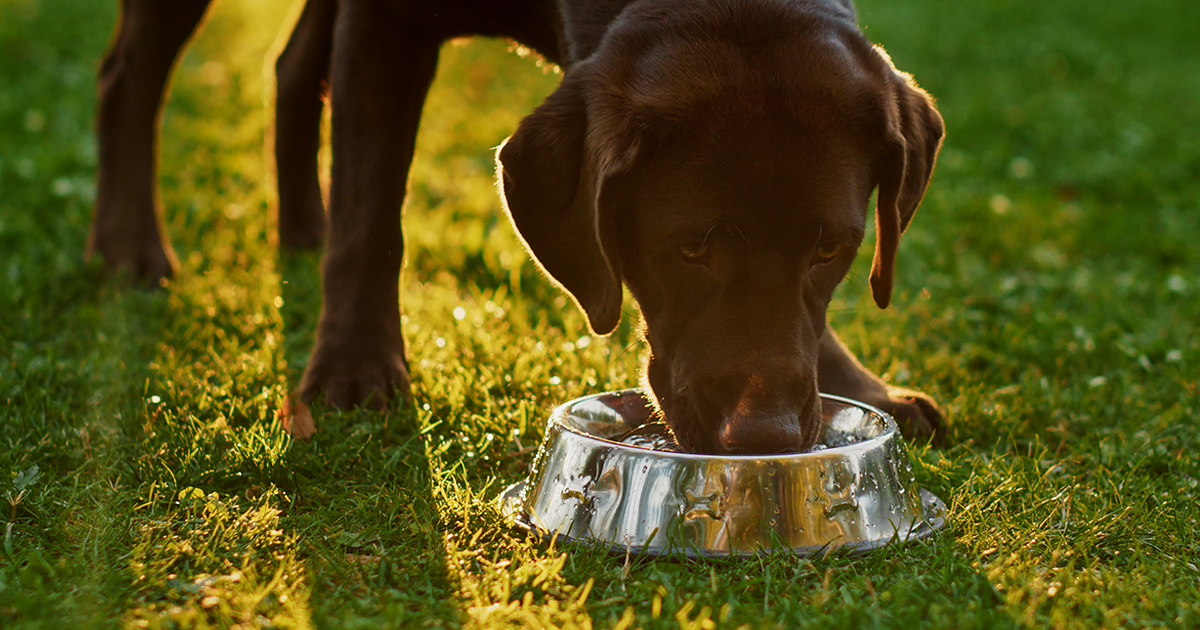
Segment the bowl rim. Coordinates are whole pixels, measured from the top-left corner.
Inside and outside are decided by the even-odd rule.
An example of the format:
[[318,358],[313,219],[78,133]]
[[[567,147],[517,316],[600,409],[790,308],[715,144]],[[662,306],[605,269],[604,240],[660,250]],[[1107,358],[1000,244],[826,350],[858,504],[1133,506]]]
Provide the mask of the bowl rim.
[[734,461],[738,462],[765,461],[779,462],[839,455],[852,455],[882,446],[885,441],[899,436],[899,428],[892,416],[878,408],[856,400],[831,394],[819,393],[820,398],[854,407],[875,415],[884,423],[884,428],[878,435],[852,444],[799,453],[754,454],[709,454],[659,450],[646,447],[618,442],[597,436],[576,427],[566,420],[570,415],[572,407],[584,402],[608,396],[621,396],[637,393],[650,400],[644,388],[637,387],[600,392],[572,399],[555,407],[548,418],[549,422],[585,440],[596,442],[599,446],[649,453],[662,458],[710,461]]

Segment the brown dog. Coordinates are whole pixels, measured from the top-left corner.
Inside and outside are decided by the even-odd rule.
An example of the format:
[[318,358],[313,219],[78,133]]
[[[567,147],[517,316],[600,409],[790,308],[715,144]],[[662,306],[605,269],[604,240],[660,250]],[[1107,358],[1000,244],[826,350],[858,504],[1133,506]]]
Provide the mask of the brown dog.
[[[470,34],[509,36],[535,49],[565,69],[564,81],[499,150],[497,160],[506,209],[533,256],[576,299],[597,334],[611,333],[619,320],[623,282],[641,307],[650,354],[644,377],[682,447],[700,452],[766,453],[807,449],[817,437],[819,390],[868,402],[894,414],[909,435],[931,435],[942,416],[928,399],[913,392],[894,392],[859,364],[826,325],[826,307],[863,239],[869,196],[878,187],[876,251],[870,286],[880,308],[889,304],[897,243],[923,196],[941,142],[942,123],[928,96],[859,33],[849,0],[442,0],[310,0],[280,61],[277,136],[281,241],[288,246],[311,244],[324,228],[315,161],[321,80],[328,75],[333,90],[333,161],[323,303],[315,346],[298,391],[305,398],[322,391],[330,402],[347,407],[409,386],[399,319],[398,279],[403,251],[399,214],[422,106],[443,40]],[[153,205],[153,118],[172,59],[201,16],[207,0],[171,3],[126,0],[121,30],[102,72],[100,118],[101,174],[90,248],[112,265],[152,277],[169,273],[171,256],[160,241]]]

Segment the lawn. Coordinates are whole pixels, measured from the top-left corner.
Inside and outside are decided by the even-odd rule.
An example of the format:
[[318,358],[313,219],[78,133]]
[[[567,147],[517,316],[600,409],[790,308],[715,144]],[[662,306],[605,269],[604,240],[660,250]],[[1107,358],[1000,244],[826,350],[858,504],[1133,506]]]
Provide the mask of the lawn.
[[893,307],[879,312],[868,297],[869,240],[829,311],[844,340],[879,374],[938,397],[951,417],[947,447],[912,446],[915,475],[950,506],[950,526],[934,539],[861,557],[796,558],[782,551],[739,562],[630,560],[527,540],[504,526],[492,500],[527,469],[549,408],[576,395],[636,384],[640,349],[633,306],[613,337],[591,338],[581,315],[537,272],[503,218],[493,184],[492,150],[560,79],[555,70],[501,40],[447,43],[424,119],[405,217],[408,257],[400,288],[414,376],[412,402],[387,412],[316,410],[319,433],[309,442],[293,441],[279,428],[277,413],[304,366],[319,305],[318,255],[280,255],[272,244],[271,185],[264,155],[264,59],[290,12],[290,0],[224,0],[181,62],[164,122],[160,181],[167,225],[183,268],[162,290],[145,291],[81,258],[95,189],[95,70],[117,14],[110,0],[0,0],[0,494],[0,627],[572,627],[617,628],[930,627],[1200,627],[1200,333],[1200,50],[1194,39],[1200,4],[1189,0],[1013,2],[859,1],[865,31],[937,98],[949,134],[926,201],[901,245]]

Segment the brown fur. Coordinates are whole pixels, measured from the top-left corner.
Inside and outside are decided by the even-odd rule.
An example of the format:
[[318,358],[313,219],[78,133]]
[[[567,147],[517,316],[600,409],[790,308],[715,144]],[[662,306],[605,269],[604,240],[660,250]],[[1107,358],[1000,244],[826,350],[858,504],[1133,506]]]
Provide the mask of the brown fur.
[[[849,2],[789,0],[492,0],[310,0],[280,63],[278,130],[281,241],[288,246],[308,246],[325,228],[314,161],[322,79],[332,87],[334,155],[322,310],[317,341],[298,392],[347,406],[408,390],[408,372],[399,324],[397,280],[404,248],[398,217],[421,109],[443,40],[467,34],[506,35],[531,46],[566,70],[561,86],[523,122],[496,155],[506,211],[542,268],[573,296],[598,334],[613,331],[620,318],[622,283],[630,288],[642,311],[650,351],[644,378],[682,446],[696,451],[761,453],[809,448],[816,436],[819,390],[862,400],[894,414],[908,434],[930,435],[942,420],[933,402],[915,392],[894,392],[858,363],[825,324],[825,309],[863,237],[869,196],[878,188],[872,294],[881,308],[890,302],[895,251],[928,183],[942,135],[942,122],[928,96],[859,33]],[[146,0],[127,0],[111,59],[164,57],[148,80],[137,63],[112,70],[106,61],[101,93],[101,180],[91,247],[110,263],[152,278],[169,272],[170,254],[157,235],[153,203],[153,138],[127,151],[110,149],[127,129],[151,130],[168,66],[204,9],[204,0],[180,2],[171,36],[137,49],[147,30],[171,11]]]

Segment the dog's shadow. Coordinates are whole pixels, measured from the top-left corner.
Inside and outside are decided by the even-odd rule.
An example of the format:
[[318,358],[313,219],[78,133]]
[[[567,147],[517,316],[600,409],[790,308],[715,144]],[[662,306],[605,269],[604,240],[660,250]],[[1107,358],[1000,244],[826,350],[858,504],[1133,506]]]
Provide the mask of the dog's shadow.
[[[452,579],[445,570],[446,556],[425,440],[417,430],[416,412],[411,404],[397,405],[386,410],[355,409],[340,412],[317,401],[311,406],[319,429],[310,439],[294,441],[288,457],[291,489],[298,521],[336,523],[337,535],[305,537],[306,553],[321,560],[325,573],[372,591],[421,594],[440,602],[438,616],[452,617],[455,613]],[[284,351],[289,387],[294,388],[303,372],[313,341],[322,302],[320,252],[279,252],[278,268],[281,278],[279,312],[283,321]],[[314,610],[328,612],[342,605],[334,588],[313,590]]]
[[280,250],[277,267],[281,277],[280,295],[282,300],[279,310],[283,323],[284,343],[284,357],[286,362],[289,382],[294,385],[302,374],[315,338],[315,332],[322,303],[321,276],[320,271],[321,251],[294,251]]

